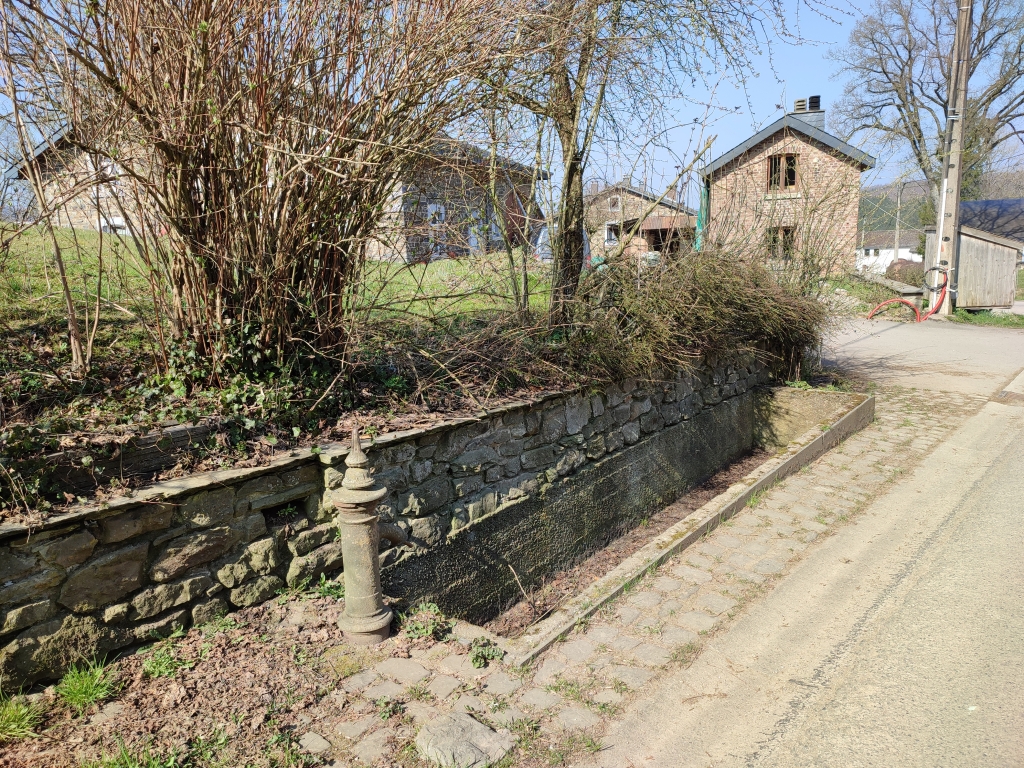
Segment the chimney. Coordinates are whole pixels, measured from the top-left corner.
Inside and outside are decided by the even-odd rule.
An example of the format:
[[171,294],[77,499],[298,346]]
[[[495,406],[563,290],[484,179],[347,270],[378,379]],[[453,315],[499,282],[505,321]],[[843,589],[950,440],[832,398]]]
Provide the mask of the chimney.
[[794,109],[792,114],[805,123],[820,130],[824,130],[824,111],[821,107],[821,99],[820,95],[815,95],[805,99],[796,99],[794,102]]

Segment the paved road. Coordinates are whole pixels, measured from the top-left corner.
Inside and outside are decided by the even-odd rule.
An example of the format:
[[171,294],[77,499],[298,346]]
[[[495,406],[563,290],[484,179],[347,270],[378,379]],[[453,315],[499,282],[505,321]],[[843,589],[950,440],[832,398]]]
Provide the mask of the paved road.
[[[687,556],[677,575],[692,567],[715,574],[733,558],[723,544],[744,548],[759,526],[799,520],[808,508],[823,510],[815,520],[826,535],[793,556],[769,592],[732,587],[741,607],[735,619],[710,630],[693,664],[672,670],[637,694],[603,734],[605,749],[579,765],[681,768],[685,766],[925,766],[931,768],[1024,766],[1024,429],[1024,397],[992,403],[985,398],[1004,390],[1024,393],[1024,376],[1013,377],[1024,365],[1024,332],[938,323],[915,326],[859,322],[832,340],[831,355],[880,384],[881,420],[769,494],[761,505],[736,517],[746,537],[721,529]],[[829,516],[840,500],[862,500],[848,513]]]
[[852,320],[832,334],[824,346],[823,357],[826,363],[839,366],[867,382],[883,385],[910,387],[929,390],[977,394],[987,396],[1016,375],[1024,364],[1024,330],[974,326],[931,320],[918,324],[883,321]]

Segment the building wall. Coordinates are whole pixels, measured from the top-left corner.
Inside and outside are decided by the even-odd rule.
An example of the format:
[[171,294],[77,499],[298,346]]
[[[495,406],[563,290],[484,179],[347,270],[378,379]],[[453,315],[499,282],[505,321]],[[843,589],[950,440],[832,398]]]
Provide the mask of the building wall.
[[[599,254],[611,251],[618,247],[618,243],[606,241],[606,225],[613,223],[619,224],[622,238],[627,234],[623,223],[645,216],[668,217],[678,216],[680,227],[686,226],[688,219],[686,214],[672,206],[659,203],[650,210],[653,202],[622,188],[610,187],[588,198],[585,213],[585,227],[590,238],[592,253]],[[628,254],[641,253],[650,250],[650,245],[639,231],[623,251]],[[619,197],[618,210],[612,210],[609,206],[609,199]]]
[[391,208],[367,254],[372,258],[417,262],[458,257],[504,249],[503,221],[506,234],[514,246],[522,244],[521,230],[524,218],[513,201],[518,200],[523,208],[534,208],[533,218],[525,223],[531,231],[541,223],[538,205],[530,203],[530,180],[520,175],[499,179],[495,186],[496,206],[491,198],[486,168],[457,168],[434,164],[425,164],[416,170],[396,188]]
[[[741,255],[765,255],[767,230],[785,227],[795,228],[796,249],[813,250],[835,262],[835,267],[847,270],[855,268],[855,260],[860,184],[860,171],[857,163],[789,129],[784,129],[760,143],[715,174],[711,182],[709,219],[707,241]],[[770,155],[797,154],[798,186],[795,191],[768,191],[768,164]]]
[[858,248],[856,254],[856,267],[858,271],[884,274],[888,267],[898,259],[921,263],[924,259],[923,255],[916,253],[909,247],[904,247],[899,250],[898,257],[895,253],[893,248]]

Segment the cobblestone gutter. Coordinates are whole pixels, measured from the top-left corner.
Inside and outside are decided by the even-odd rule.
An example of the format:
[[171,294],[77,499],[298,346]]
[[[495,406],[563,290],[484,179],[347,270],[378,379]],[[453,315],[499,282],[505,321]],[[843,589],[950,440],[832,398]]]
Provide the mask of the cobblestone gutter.
[[[430,596],[450,612],[478,621],[491,617],[522,588],[584,556],[753,446],[755,429],[754,385],[766,382],[766,370],[755,361],[745,360],[681,374],[672,381],[643,385],[629,380],[597,392],[560,394],[432,427],[379,436],[367,450],[381,484],[390,489],[380,513],[410,533],[412,545],[383,555],[387,594],[411,600]],[[339,485],[346,448],[331,444],[319,452],[299,451],[259,468],[211,472],[151,486],[129,498],[55,517],[31,532],[20,526],[0,526],[0,679],[7,690],[58,676],[69,664],[141,643],[232,609],[266,601],[283,589],[341,571],[343,564],[332,511],[324,491]]]

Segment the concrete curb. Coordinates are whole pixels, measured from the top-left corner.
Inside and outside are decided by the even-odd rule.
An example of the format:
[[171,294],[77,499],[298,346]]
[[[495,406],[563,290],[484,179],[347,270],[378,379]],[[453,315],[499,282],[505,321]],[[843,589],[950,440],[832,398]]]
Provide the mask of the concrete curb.
[[506,651],[505,663],[517,666],[529,664],[547,649],[574,629],[578,623],[621,594],[629,586],[676,554],[699,540],[745,507],[753,496],[762,492],[778,481],[802,468],[874,420],[875,396],[865,397],[831,425],[819,425],[791,442],[785,451],[761,465],[754,471],[684,519],[675,524],[555,612],[519,637],[511,640],[495,638]]

